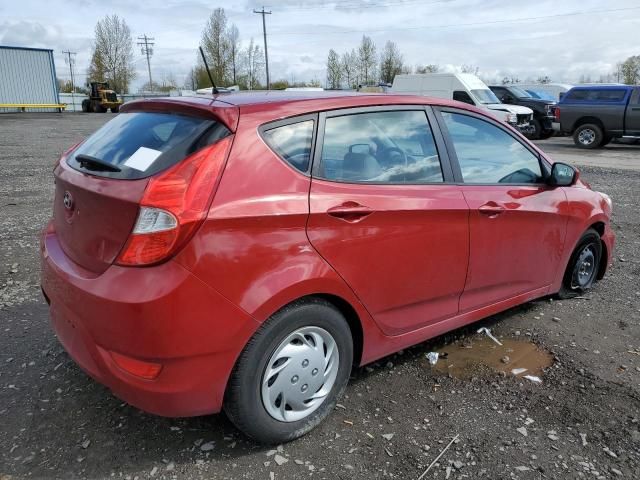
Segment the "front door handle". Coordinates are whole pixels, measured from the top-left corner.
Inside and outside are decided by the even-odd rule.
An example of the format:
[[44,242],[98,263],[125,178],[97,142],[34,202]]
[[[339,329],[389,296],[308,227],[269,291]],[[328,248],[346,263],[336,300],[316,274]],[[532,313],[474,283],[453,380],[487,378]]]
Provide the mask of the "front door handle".
[[490,218],[493,218],[501,214],[505,211],[504,207],[492,201],[491,201],[479,207],[478,210],[481,214],[486,215]]
[[332,207],[327,210],[327,214],[334,217],[351,223],[355,223],[372,214],[373,210],[368,207],[352,201],[349,201],[339,205]]

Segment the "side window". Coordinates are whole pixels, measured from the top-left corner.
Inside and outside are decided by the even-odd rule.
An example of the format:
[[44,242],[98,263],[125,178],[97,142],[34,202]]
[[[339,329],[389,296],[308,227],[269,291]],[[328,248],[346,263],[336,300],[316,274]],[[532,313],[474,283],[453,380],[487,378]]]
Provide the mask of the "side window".
[[566,99],[574,101],[584,101],[593,99],[594,95],[593,90],[585,89],[573,89],[566,94]]
[[486,121],[466,115],[444,112],[442,114],[448,131],[452,140],[465,183],[514,184],[532,184],[542,182],[542,172],[538,158],[513,137],[500,128]]
[[266,130],[262,132],[263,138],[269,147],[273,149],[279,156],[296,169],[304,173],[308,171],[310,162],[314,123],[312,119],[302,122],[294,123]]
[[620,102],[625,98],[626,94],[626,90],[620,89],[614,90],[600,90],[596,92],[597,94],[596,99],[600,101],[609,102]]
[[396,184],[411,183],[415,184],[443,182],[443,175],[433,136],[424,109],[414,111],[394,111],[363,113],[326,118],[321,158],[318,175],[324,179],[354,183],[365,182],[378,182]]
[[474,101],[466,91],[454,91],[453,94],[453,100],[454,100],[466,103],[471,105],[475,105]]

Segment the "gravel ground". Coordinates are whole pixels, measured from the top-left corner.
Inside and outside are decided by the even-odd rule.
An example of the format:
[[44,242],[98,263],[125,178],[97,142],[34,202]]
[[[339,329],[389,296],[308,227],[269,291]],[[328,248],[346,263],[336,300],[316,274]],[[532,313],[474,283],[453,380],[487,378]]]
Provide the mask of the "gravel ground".
[[[456,435],[457,439],[423,478],[557,479],[562,478],[640,478],[640,219],[638,214],[640,173],[637,169],[615,170],[607,166],[607,153],[629,165],[640,165],[640,148],[612,145],[599,152],[569,151],[570,139],[553,139],[548,145],[583,165],[582,174],[594,187],[610,194],[614,200],[614,227],[618,236],[617,260],[607,276],[585,298],[568,301],[541,299],[402,352],[368,367],[355,369],[345,397],[328,420],[303,439],[272,449],[249,443],[222,415],[185,419],[166,419],[147,415],[121,402],[79,370],[59,346],[49,326],[46,306],[39,292],[37,233],[51,213],[52,166],[59,153],[99,127],[111,114],[24,114],[0,115],[0,326],[2,330],[0,357],[0,479],[36,478],[211,479],[386,478],[417,479]],[[554,354],[556,363],[545,371],[542,384],[498,374],[478,363],[461,379],[433,371],[424,354],[459,340],[473,343],[478,326],[488,326],[497,337],[530,340]]]

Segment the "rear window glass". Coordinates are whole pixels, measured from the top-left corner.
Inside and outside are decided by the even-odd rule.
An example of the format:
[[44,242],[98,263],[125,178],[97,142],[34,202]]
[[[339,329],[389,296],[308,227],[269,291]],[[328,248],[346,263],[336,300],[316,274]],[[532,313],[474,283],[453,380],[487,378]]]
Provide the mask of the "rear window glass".
[[74,151],[67,161],[72,168],[96,175],[114,178],[137,179],[148,177],[179,162],[192,153],[208,144],[214,143],[230,133],[226,127],[212,119],[166,113],[134,112],[119,114],[92,135]]
[[310,161],[314,124],[313,120],[310,120],[286,125],[263,131],[262,135],[265,141],[279,156],[296,169],[304,173],[308,172]]

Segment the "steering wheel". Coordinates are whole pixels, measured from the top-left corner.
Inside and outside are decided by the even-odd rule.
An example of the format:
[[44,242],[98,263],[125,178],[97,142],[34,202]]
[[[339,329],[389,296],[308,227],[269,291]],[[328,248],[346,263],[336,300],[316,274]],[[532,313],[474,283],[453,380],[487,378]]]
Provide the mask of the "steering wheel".
[[[391,146],[393,147],[385,147],[379,156],[383,159],[383,163],[387,163],[387,167],[392,167],[400,164],[407,165],[408,163],[408,157],[406,153],[401,149],[397,147]],[[400,162],[396,162],[394,158],[399,156]]]

